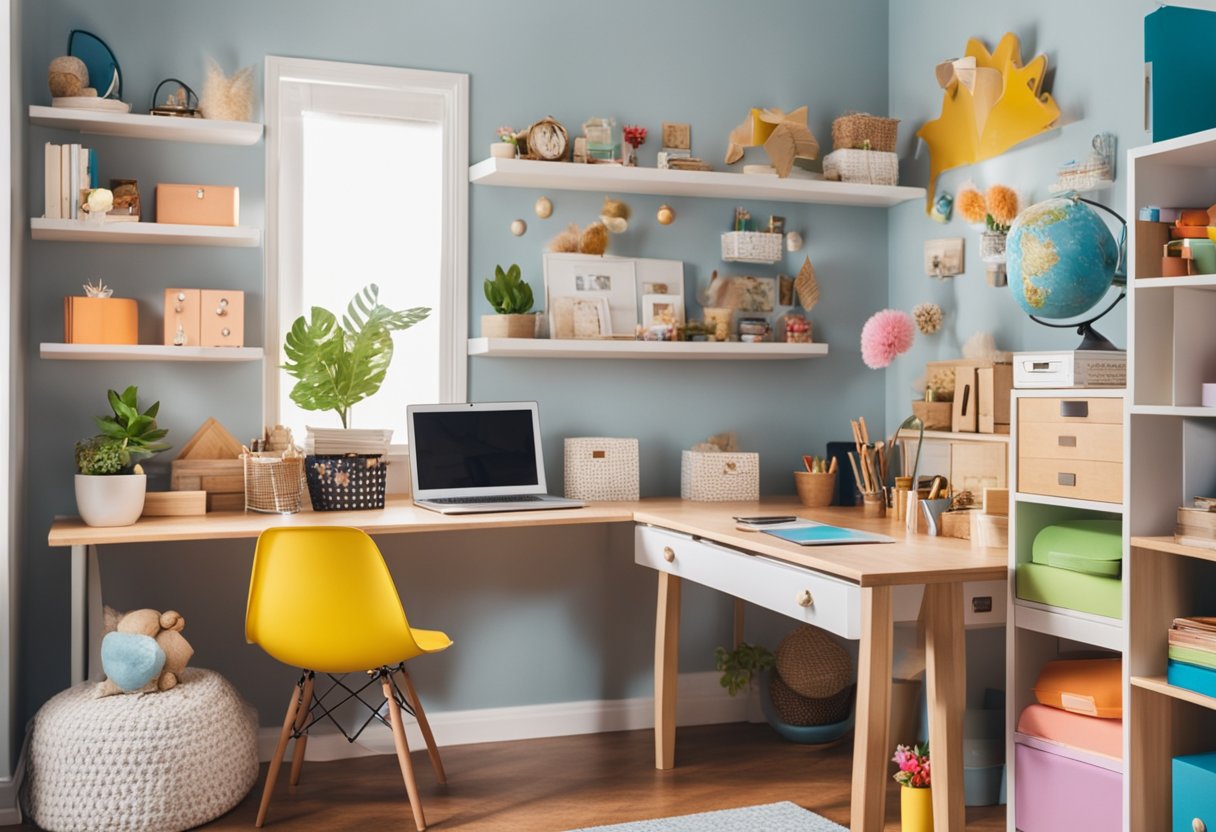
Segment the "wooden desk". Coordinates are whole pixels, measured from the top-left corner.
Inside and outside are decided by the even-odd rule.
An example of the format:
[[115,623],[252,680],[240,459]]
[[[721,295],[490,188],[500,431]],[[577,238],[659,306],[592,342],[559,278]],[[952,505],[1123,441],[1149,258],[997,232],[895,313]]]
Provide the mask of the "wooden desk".
[[[582,509],[446,516],[413,507],[405,500],[393,500],[381,511],[303,513],[287,516],[218,512],[201,517],[149,518],[127,527],[93,529],[76,518],[56,518],[47,540],[51,547],[72,547],[72,678],[84,679],[87,658],[89,610],[100,613],[100,588],[95,547],[106,544],[256,538],[263,529],[279,526],[337,525],[358,527],[372,535],[629,522],[701,543],[710,542],[730,556],[757,556],[755,572],[774,562],[817,580],[832,581],[860,597],[858,692],[851,817],[853,832],[882,830],[888,761],[893,750],[888,740],[893,632],[893,586],[925,585],[922,613],[925,624],[930,737],[934,764],[934,813],[938,830],[963,830],[962,714],[965,706],[965,639],[963,615],[963,581],[1006,580],[1006,556],[1002,551],[973,552],[965,541],[905,535],[901,527],[888,520],[864,520],[855,509],[806,509],[788,497],[752,503],[693,503],[675,499],[650,499],[635,503],[600,503]],[[659,571],[655,650],[655,712],[656,768],[672,768],[674,763],[676,685],[681,581],[698,579],[695,565],[684,575],[684,557],[679,564],[653,565]],[[736,531],[731,515],[789,513],[894,536],[897,543],[805,548],[759,533]],[[686,558],[696,564],[695,546]]]

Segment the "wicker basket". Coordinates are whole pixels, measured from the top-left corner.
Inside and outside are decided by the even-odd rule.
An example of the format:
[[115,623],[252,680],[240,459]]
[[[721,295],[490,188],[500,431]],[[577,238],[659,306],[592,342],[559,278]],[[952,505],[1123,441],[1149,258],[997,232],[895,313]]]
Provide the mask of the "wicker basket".
[[304,459],[300,457],[283,458],[276,454],[248,454],[243,456],[245,510],[258,512],[288,514],[301,511],[305,486],[304,469]]
[[379,454],[365,455],[348,454],[308,456],[305,460],[305,469],[309,493],[313,509],[319,511],[380,509],[384,507],[386,488],[387,466]]
[[727,262],[775,263],[782,259],[782,247],[783,235],[778,233],[745,231],[723,232],[721,239],[721,258]]
[[805,507],[823,507],[830,506],[835,495],[836,485],[836,473],[813,473],[805,471],[794,471],[796,489],[800,500]]
[[639,500],[639,444],[637,438],[567,437],[564,442],[564,489],[566,497],[585,500]]
[[899,164],[896,153],[868,150],[838,149],[823,158],[823,171],[825,179],[854,183],[885,185],[894,185],[898,183]]
[[747,501],[759,499],[759,454],[752,452],[700,452],[684,450],[681,456],[681,496],[683,500],[702,501]]
[[875,116],[865,113],[847,113],[833,121],[832,130],[833,150],[863,148],[868,141],[870,150],[892,152],[896,150],[899,119]]

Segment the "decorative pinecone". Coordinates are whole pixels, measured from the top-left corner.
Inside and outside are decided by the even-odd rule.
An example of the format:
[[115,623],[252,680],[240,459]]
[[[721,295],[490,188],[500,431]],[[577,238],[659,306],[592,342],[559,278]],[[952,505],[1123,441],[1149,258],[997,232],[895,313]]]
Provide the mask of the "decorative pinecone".
[[943,322],[943,312],[940,306],[934,303],[923,303],[915,306],[913,310],[913,316],[919,330],[922,334],[929,335],[939,331]]

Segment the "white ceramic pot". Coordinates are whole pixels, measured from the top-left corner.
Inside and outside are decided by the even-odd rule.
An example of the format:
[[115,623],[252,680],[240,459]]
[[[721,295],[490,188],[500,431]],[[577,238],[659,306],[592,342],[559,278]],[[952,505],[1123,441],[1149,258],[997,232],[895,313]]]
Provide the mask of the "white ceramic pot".
[[533,312],[524,314],[503,314],[483,315],[481,321],[481,332],[483,337],[492,338],[534,338],[537,321],[537,316]]
[[101,527],[125,526],[135,523],[142,513],[146,490],[147,476],[142,474],[92,475],[75,474],[75,491],[77,507],[81,517],[87,525]]
[[516,147],[513,143],[499,141],[491,144],[490,149],[490,154],[492,157],[505,158],[514,158],[516,155]]

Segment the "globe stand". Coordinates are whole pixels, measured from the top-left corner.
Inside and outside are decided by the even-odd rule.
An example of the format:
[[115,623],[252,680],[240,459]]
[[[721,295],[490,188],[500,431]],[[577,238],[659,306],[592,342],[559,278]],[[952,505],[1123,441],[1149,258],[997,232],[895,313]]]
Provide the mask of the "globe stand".
[[1033,315],[1029,316],[1031,320],[1042,325],[1053,328],[1067,328],[1076,327],[1077,334],[1082,336],[1082,342],[1076,349],[1080,351],[1119,351],[1117,347],[1108,339],[1095,330],[1092,325],[1113,310],[1126,296],[1126,288],[1124,287],[1117,298],[1099,314],[1082,322],[1066,323],[1060,324],[1048,322]]

